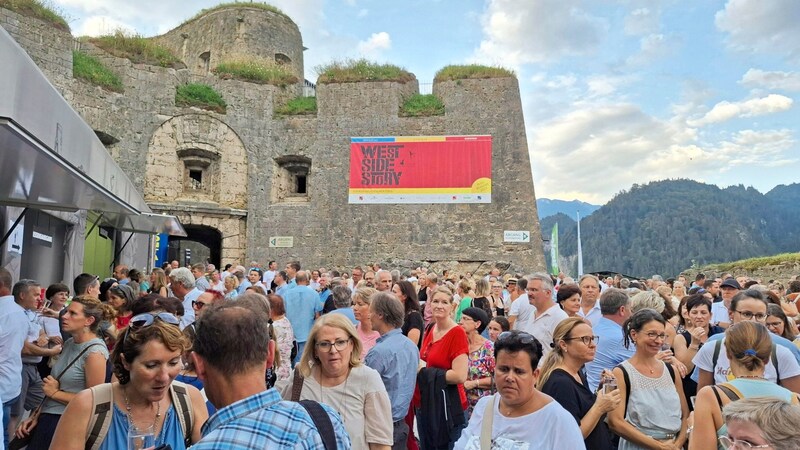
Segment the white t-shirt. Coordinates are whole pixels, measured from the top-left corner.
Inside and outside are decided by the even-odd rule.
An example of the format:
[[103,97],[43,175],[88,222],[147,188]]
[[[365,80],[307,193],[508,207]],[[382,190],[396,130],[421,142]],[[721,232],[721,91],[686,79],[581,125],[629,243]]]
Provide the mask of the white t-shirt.
[[711,314],[712,314],[711,323],[713,324],[722,322],[723,323],[730,323],[729,311],[725,306],[724,301],[720,302],[712,303]]
[[527,294],[524,293],[512,302],[509,314],[509,316],[517,316],[517,318],[513,328],[517,330],[523,329],[523,325],[527,324],[536,308],[530,304]]
[[278,271],[268,270],[263,273],[262,281],[267,290],[269,290],[277,272]]
[[585,444],[579,427],[574,417],[557,402],[553,400],[539,410],[524,416],[512,418],[506,417],[499,413],[500,396],[496,395],[481,398],[476,405],[468,424],[455,444],[454,449],[463,450],[480,450],[480,440],[482,421],[488,400],[496,396],[494,407],[494,416],[492,426],[492,450],[548,450],[557,449],[586,450]]
[[[713,356],[717,340],[709,340],[698,352],[692,361],[698,369],[714,373],[714,379],[716,384],[724,383],[734,378],[730,371],[730,362],[726,354],[726,349],[724,340],[723,338],[721,345],[716,367],[712,368]],[[786,348],[780,345],[776,345],[777,359],[780,371],[781,379],[786,379],[800,375],[800,365],[792,353]],[[765,368],[765,379],[772,382],[777,382],[777,374],[771,358]]]

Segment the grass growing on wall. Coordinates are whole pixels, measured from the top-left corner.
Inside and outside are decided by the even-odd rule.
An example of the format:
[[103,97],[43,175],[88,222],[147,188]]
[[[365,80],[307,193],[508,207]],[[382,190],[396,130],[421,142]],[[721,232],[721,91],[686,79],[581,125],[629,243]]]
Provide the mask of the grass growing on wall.
[[118,30],[115,34],[89,38],[84,39],[111,54],[115,56],[128,59],[132,62],[138,64],[145,64],[166,67],[177,67],[181,66],[179,59],[169,50],[153,41],[140,35],[130,35]]
[[445,107],[443,103],[439,98],[432,94],[423,95],[421,94],[415,94],[406,99],[400,109],[400,116],[407,117],[417,117],[443,115],[445,114]]
[[398,66],[390,64],[379,64],[364,59],[355,60],[337,61],[317,67],[316,70],[319,74],[318,83],[340,83],[370,81],[393,81],[404,83],[414,80],[415,76],[411,73]]
[[54,9],[49,1],[33,0],[0,0],[0,8],[8,9],[24,16],[38,19],[49,23],[56,28],[63,31],[70,32],[70,28],[65,18],[55,9]]
[[514,72],[501,67],[478,65],[449,65],[439,70],[436,74],[434,80],[437,81],[443,81],[468,79],[502,78],[511,77],[515,77]]
[[275,115],[278,116],[301,115],[312,115],[317,113],[317,106],[316,97],[296,97],[285,104],[275,109]]
[[726,271],[730,271],[739,268],[751,271],[758,269],[765,266],[775,265],[779,265],[783,263],[793,263],[800,262],[800,253],[785,253],[769,256],[751,258],[732,262],[716,264],[712,264],[706,267],[712,270],[717,270],[721,272]]
[[73,51],[73,77],[84,80],[92,84],[114,92],[122,93],[124,90],[123,84],[118,76],[104,65],[99,59],[85,53],[78,51]]
[[272,12],[283,16],[291,20],[289,16],[279,8],[269,4],[261,2],[241,1],[243,2],[236,1],[232,2],[225,2],[209,8],[203,9],[182,24],[184,24],[193,21],[209,13],[220,10],[229,8],[242,7],[262,9],[263,10]]
[[235,59],[224,61],[216,66],[213,72],[223,78],[231,78],[265,84],[281,86],[285,86],[296,83],[298,80],[287,67],[269,61],[264,59]]
[[175,101],[177,106],[193,106],[217,112],[223,114],[226,112],[226,104],[221,95],[210,86],[203,84],[185,84],[177,87]]

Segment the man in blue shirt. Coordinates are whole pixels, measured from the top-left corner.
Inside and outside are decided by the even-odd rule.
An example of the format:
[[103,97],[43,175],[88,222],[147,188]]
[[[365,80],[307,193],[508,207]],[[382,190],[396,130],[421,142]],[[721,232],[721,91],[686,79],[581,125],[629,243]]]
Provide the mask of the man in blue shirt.
[[623,345],[624,334],[621,326],[631,314],[629,297],[625,291],[615,288],[607,288],[600,297],[600,311],[602,316],[593,328],[594,335],[599,336],[594,360],[586,364],[585,368],[587,377],[588,387],[591,391],[595,391],[598,387],[603,370],[610,370],[634,355],[635,349],[632,345],[630,350]]
[[308,286],[309,282],[307,275],[303,272],[298,272],[295,277],[297,284],[282,290],[279,287],[279,295],[283,296],[286,312],[286,316],[291,324],[298,347],[298,351],[293,366],[298,363],[302,355],[308,336],[315,320],[320,314],[322,307],[319,303],[319,294]]
[[419,350],[401,331],[405,315],[403,306],[397,297],[387,292],[380,292],[372,296],[370,307],[372,328],[381,334],[376,344],[366,355],[365,364],[379,372],[386,388],[392,408],[393,432],[393,450],[405,449],[409,431],[409,427],[405,420],[414,391],[419,360]]
[[[206,311],[196,324],[196,335],[193,346],[193,357],[198,375],[203,382],[208,399],[219,409],[202,427],[202,439],[191,448],[198,450],[215,449],[239,450],[283,448],[302,449],[324,449],[323,438],[310,415],[300,403],[282,401],[279,393],[274,389],[267,389],[264,374],[265,368],[272,365],[275,352],[274,342],[269,339],[268,314],[240,306],[235,302],[226,302]],[[350,449],[351,443],[340,416],[328,406],[320,404],[332,425],[336,449]]]
[[[11,415],[11,408],[20,394],[22,383],[22,351],[28,331],[28,321],[23,308],[15,302],[12,292],[12,277],[9,271],[4,268],[0,268],[0,398],[3,408],[2,418],[3,422],[3,429],[7,431]],[[9,436],[4,433],[4,448],[8,446]]]

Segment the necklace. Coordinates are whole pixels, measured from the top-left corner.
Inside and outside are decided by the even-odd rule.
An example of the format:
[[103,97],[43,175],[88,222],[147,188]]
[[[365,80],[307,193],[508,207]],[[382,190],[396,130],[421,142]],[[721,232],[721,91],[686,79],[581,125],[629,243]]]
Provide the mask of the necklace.
[[[127,418],[129,426],[133,424],[132,413],[132,408],[129,401],[127,394],[127,389],[123,389],[124,399],[125,405],[127,412]],[[157,403],[157,409],[155,417],[152,426],[155,433],[157,422],[161,415],[160,410],[160,400]]]
[[737,378],[754,379],[766,379],[762,376],[754,375],[742,375],[737,377]]
[[[323,380],[325,376],[320,368],[319,374],[320,398],[320,403],[325,403],[324,398],[324,394],[325,388],[334,388],[337,386],[328,386],[330,387],[323,386]],[[349,380],[350,371],[349,370],[344,382],[344,388],[340,395],[341,407],[346,409],[345,401],[345,397],[347,392],[347,384]],[[344,423],[344,414],[337,408],[335,408],[341,417]],[[327,403],[329,406],[334,407],[335,405]]]

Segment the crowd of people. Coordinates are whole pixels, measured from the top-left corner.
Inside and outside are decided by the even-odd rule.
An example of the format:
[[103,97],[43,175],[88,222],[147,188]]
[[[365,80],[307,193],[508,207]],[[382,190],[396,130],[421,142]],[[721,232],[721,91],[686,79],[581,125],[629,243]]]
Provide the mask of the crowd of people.
[[299,262],[240,265],[228,264],[222,271],[206,263],[183,267],[176,260],[146,275],[119,264],[108,279],[81,273],[71,287],[58,283],[45,287],[35,280],[13,281],[10,273],[0,267],[0,391],[5,449],[241,449],[266,448],[435,450],[442,449],[665,449],[758,448],[780,450],[800,449],[800,339],[798,335],[800,276],[783,284],[724,273],[716,277],[632,280],[621,277],[503,274],[496,268],[485,274],[435,273],[423,267],[408,271],[388,270],[376,265],[344,271],[322,268],[304,271]]

